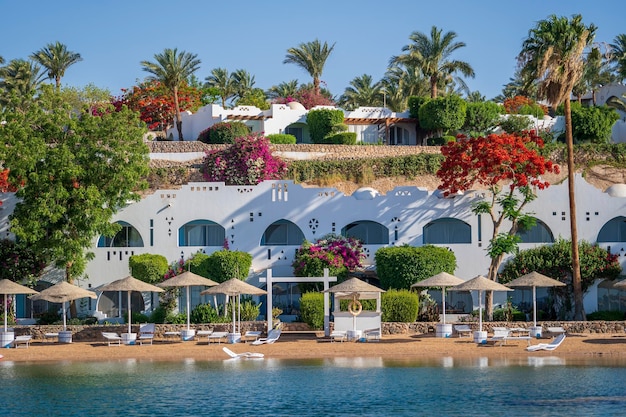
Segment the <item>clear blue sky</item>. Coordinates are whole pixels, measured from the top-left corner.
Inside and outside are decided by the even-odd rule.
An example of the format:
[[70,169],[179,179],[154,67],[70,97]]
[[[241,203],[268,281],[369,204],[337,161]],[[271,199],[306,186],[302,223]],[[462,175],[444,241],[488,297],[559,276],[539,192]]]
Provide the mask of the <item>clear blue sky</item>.
[[90,83],[118,95],[121,88],[131,87],[148,74],[141,70],[141,60],[150,60],[166,48],[175,48],[197,54],[203,63],[196,75],[202,82],[213,68],[244,69],[255,76],[255,86],[264,89],[295,79],[302,83],[312,81],[307,73],[293,64],[283,64],[287,49],[315,39],[336,44],[321,77],[333,95],[339,96],[355,77],[368,73],[376,81],[384,76],[390,57],[399,54],[414,30],[429,34],[432,25],[447,31],[454,31],[467,46],[456,53],[453,58],[470,62],[477,76],[466,81],[471,91],[479,91],[489,99],[501,93],[502,88],[513,75],[521,45],[536,22],[552,14],[565,17],[580,12],[586,24],[593,23],[598,27],[595,41],[611,43],[618,34],[626,33],[625,0],[590,1],[586,0],[533,0],[517,1],[499,0],[397,1],[297,0],[172,1],[116,0],[105,1],[67,0],[41,2],[0,0],[2,15],[0,53],[5,59],[24,58],[56,40],[66,44],[70,50],[81,54],[84,60],[67,69],[62,85],[84,86]]

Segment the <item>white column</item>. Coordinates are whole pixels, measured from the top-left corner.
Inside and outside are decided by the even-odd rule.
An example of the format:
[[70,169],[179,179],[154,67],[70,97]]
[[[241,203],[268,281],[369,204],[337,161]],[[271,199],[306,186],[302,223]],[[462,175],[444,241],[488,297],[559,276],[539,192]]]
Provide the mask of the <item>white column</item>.
[[324,287],[324,330],[326,338],[330,335],[330,326],[329,328],[330,316],[329,294],[327,291],[329,288],[329,269],[324,267],[324,279],[323,283]]

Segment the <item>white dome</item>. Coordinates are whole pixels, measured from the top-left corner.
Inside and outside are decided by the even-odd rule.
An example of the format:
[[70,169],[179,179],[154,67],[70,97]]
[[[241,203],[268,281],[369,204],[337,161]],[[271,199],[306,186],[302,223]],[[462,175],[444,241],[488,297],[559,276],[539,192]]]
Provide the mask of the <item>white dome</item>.
[[369,187],[363,187],[358,189],[353,193],[353,197],[358,200],[371,200],[378,196],[380,196],[380,194],[376,189]]
[[611,196],[612,197],[626,197],[626,184],[615,184],[607,188],[605,192]]
[[293,110],[306,110],[306,109],[301,103],[294,101],[287,103],[288,107]]

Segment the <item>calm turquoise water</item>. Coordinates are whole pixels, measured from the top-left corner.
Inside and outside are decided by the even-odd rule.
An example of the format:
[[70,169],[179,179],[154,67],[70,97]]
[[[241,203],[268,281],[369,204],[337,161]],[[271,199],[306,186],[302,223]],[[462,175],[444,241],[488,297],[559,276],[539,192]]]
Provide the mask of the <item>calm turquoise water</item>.
[[95,363],[22,364],[0,361],[0,409],[3,416],[348,416],[618,416],[626,415],[626,363],[596,360],[569,364],[556,357],[531,357],[520,361],[495,360],[484,358],[460,361],[451,358],[430,362],[401,361],[366,358],[350,358],[319,360],[247,360],[160,362],[123,361]]

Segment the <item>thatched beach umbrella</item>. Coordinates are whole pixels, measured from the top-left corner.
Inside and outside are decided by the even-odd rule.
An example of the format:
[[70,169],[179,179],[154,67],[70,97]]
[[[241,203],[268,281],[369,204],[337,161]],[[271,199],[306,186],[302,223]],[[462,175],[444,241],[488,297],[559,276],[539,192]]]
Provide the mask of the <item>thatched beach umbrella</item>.
[[98,296],[93,292],[69,283],[65,281],[62,281],[44,290],[37,294],[30,297],[31,300],[43,300],[56,303],[62,303],[63,321],[63,331],[66,331],[66,309],[65,302],[88,297],[94,299]]
[[189,271],[186,271],[176,276],[168,279],[161,283],[157,284],[157,286],[162,288],[167,287],[186,287],[186,301],[187,305],[186,309],[187,315],[187,330],[190,331],[190,286],[216,286],[218,283]]
[[494,281],[488,279],[481,275],[479,275],[474,278],[463,283],[450,288],[451,291],[478,291],[479,303],[479,331],[482,332],[482,291],[511,291],[513,290]]
[[132,333],[131,328],[131,291],[146,292],[163,292],[164,290],[151,284],[145,282],[137,279],[131,276],[127,276],[127,277],[114,281],[99,288],[100,291],[127,291],[128,317],[128,334]]
[[[347,280],[339,284],[335,285],[324,291],[335,294],[336,297],[341,298],[347,298],[352,300],[348,308],[350,313],[353,315],[353,330],[356,331],[356,317],[362,312],[362,307],[358,299],[364,296],[368,298],[373,298],[374,293],[378,298],[381,292],[382,293],[386,291],[359,279],[355,277]],[[354,306],[358,307],[356,311]]]
[[235,320],[234,297],[242,294],[255,295],[263,295],[268,293],[266,291],[245,282],[236,278],[233,278],[229,280],[201,292],[200,295],[209,294],[224,294],[233,297],[233,329],[232,333],[235,333],[236,320]]
[[10,280],[6,279],[2,279],[0,282],[0,294],[4,294],[4,332],[6,333],[8,330],[7,323],[8,311],[6,311],[7,307],[7,295],[24,294],[31,294],[39,292],[32,289],[22,285],[16,283]]
[[411,286],[412,288],[417,287],[440,287],[442,290],[443,324],[447,323],[446,322],[446,318],[445,289],[452,286],[458,285],[464,282],[462,279],[448,273],[444,271],[439,273],[424,280],[420,281],[416,283]]
[[533,326],[537,328],[536,295],[536,287],[548,287],[565,286],[566,284],[534,271],[524,275],[506,284],[509,287],[532,287],[533,303]]

